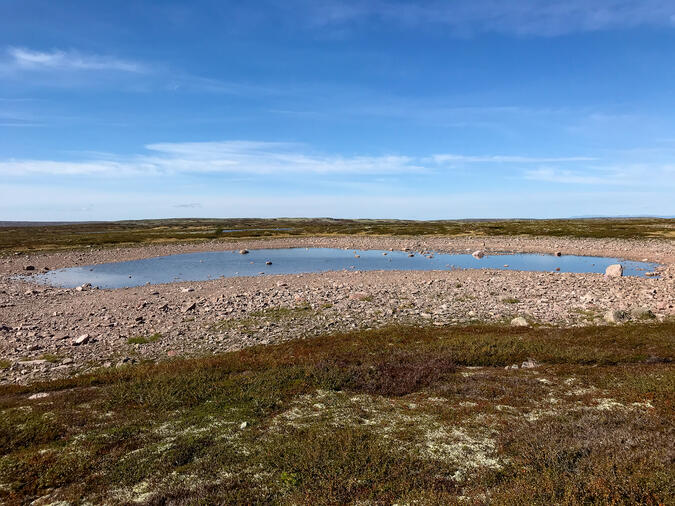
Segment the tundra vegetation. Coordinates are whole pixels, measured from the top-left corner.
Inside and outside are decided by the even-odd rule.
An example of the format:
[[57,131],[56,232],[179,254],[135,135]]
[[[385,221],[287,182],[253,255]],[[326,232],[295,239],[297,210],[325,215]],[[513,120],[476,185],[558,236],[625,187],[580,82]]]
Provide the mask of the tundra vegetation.
[[280,218],[276,219],[179,219],[57,224],[0,222],[0,253],[74,249],[91,246],[102,247],[107,246],[189,242],[251,238],[354,235],[399,236],[492,236],[511,235],[592,238],[675,238],[675,219],[655,218],[525,220],[451,220],[429,221],[395,220],[358,220],[319,218]]
[[668,504],[675,502],[674,433],[675,372],[673,365],[675,322],[570,328],[515,328],[507,326],[394,327],[301,339],[202,358],[102,369],[89,375],[25,386],[0,386],[0,502],[17,505],[41,498],[41,505],[56,501],[161,504],[168,502],[207,503],[397,503],[444,504],[459,502],[541,504],[615,503]]

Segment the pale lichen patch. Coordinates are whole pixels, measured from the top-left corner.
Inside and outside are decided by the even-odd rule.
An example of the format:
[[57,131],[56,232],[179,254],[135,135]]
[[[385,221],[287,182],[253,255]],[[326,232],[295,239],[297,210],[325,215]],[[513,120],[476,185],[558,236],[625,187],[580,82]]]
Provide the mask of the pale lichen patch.
[[[472,420],[477,427],[449,426],[432,414],[424,413],[424,404],[412,404],[402,399],[393,399],[363,394],[349,397],[340,392],[319,391],[314,395],[304,395],[297,398],[288,410],[278,415],[270,426],[270,431],[277,431],[289,426],[295,428],[306,428],[319,423],[332,427],[346,427],[359,424],[369,425],[379,437],[396,443],[390,447],[403,451],[414,453],[420,457],[440,461],[456,470],[453,476],[455,480],[462,480],[479,468],[499,469],[504,461],[498,457],[492,433],[485,425],[491,423],[492,419]],[[321,408],[317,409],[317,397],[321,399]],[[466,406],[475,407],[477,403],[467,402]]]

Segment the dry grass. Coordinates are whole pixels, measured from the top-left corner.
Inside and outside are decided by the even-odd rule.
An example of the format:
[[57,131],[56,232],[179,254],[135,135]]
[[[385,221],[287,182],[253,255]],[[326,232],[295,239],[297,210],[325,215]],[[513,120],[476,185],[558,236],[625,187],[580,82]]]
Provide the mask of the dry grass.
[[[675,323],[571,329],[519,329],[484,326],[437,328],[396,327],[300,340],[205,358],[119,368],[84,377],[26,386],[0,387],[0,501],[18,505],[35,499],[119,503],[236,503],[331,504],[359,502],[445,504],[458,502],[539,504],[618,503],[666,504],[675,501],[673,458],[675,376],[672,364]],[[504,369],[530,357],[543,364],[535,369]],[[28,399],[35,392],[49,392],[47,397]]]
[[662,218],[601,219],[537,220],[442,220],[436,221],[320,219],[316,218],[296,219],[252,219],[175,219],[63,224],[58,225],[40,224],[29,226],[8,223],[0,224],[0,252],[9,253],[16,251],[76,249],[93,246],[100,247],[128,245],[238,239],[242,238],[329,235],[440,236],[479,236],[512,235],[570,237],[621,238],[668,238],[675,234],[675,220]]

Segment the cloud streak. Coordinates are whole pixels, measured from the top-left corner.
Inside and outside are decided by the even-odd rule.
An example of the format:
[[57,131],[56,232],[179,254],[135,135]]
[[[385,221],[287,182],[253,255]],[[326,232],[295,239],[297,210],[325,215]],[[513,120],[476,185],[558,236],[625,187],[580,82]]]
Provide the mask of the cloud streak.
[[394,154],[349,156],[318,152],[301,143],[234,140],[213,142],[153,143],[145,146],[145,151],[134,155],[124,156],[106,153],[86,152],[79,154],[87,158],[66,161],[31,159],[12,159],[0,160],[0,176],[17,178],[38,176],[71,177],[82,176],[113,179],[155,178],[185,175],[227,175],[230,181],[269,181],[275,178],[293,177],[305,183],[330,180],[339,175],[342,186],[357,182],[362,185],[366,176],[372,181],[393,176],[450,177],[454,174],[465,177],[478,171],[506,180],[534,181],[542,183],[647,187],[656,182],[662,187],[671,187],[675,182],[675,165],[662,163],[649,163],[615,165],[593,157],[577,156],[562,157],[553,156],[439,154],[424,156]]
[[556,36],[577,32],[586,32],[647,26],[675,26],[675,7],[670,0],[642,0],[634,2],[623,0],[530,0],[508,1],[503,0],[443,1],[431,0],[415,2],[396,0],[345,1],[329,0],[318,2],[300,1],[307,10],[311,24],[318,27],[339,26],[363,22],[373,22],[394,23],[402,27],[417,27],[421,25],[435,25],[447,28],[455,35],[468,35],[487,32],[534,36]]
[[4,64],[5,69],[20,71],[57,71],[61,70],[78,71],[108,71],[132,73],[144,73],[149,70],[145,65],[138,62],[119,59],[111,56],[82,53],[78,51],[54,49],[49,51],[38,51],[23,47],[9,47],[6,51],[6,60]]
[[572,185],[634,186],[653,186],[656,182],[659,188],[675,187],[675,165],[669,164],[656,164],[650,165],[638,164],[636,165],[600,167],[598,168],[590,168],[583,171],[577,170],[562,169],[555,167],[542,167],[524,172],[525,179],[542,182]]
[[373,156],[346,156],[316,153],[301,144],[272,142],[236,141],[218,142],[170,143],[151,144],[146,146],[148,152],[125,158],[101,155],[95,159],[68,161],[13,159],[0,161],[0,174],[8,176],[25,176],[33,174],[44,174],[70,176],[81,175],[114,177],[137,176],[154,176],[172,174],[223,174],[256,175],[313,174],[317,175],[342,174],[366,175],[423,172],[431,170],[414,157],[395,155]]
[[590,157],[539,157],[517,156],[494,155],[488,156],[471,156],[452,154],[438,154],[433,156],[432,160],[436,163],[456,162],[465,163],[485,163],[510,164],[555,163],[566,163],[573,162],[592,161],[597,159]]

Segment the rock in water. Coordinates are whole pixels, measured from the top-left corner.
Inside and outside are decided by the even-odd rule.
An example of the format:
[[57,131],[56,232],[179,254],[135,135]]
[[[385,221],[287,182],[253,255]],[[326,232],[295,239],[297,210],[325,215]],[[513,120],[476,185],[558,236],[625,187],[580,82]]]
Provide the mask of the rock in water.
[[247,254],[250,252],[246,249],[242,249],[238,252],[243,255],[245,254]]
[[485,256],[485,252],[482,250],[477,250],[472,253],[472,256],[478,259],[480,259],[484,257]]
[[622,265],[618,264],[614,264],[607,267],[605,272],[605,276],[610,277],[621,277],[623,274],[623,269]]

